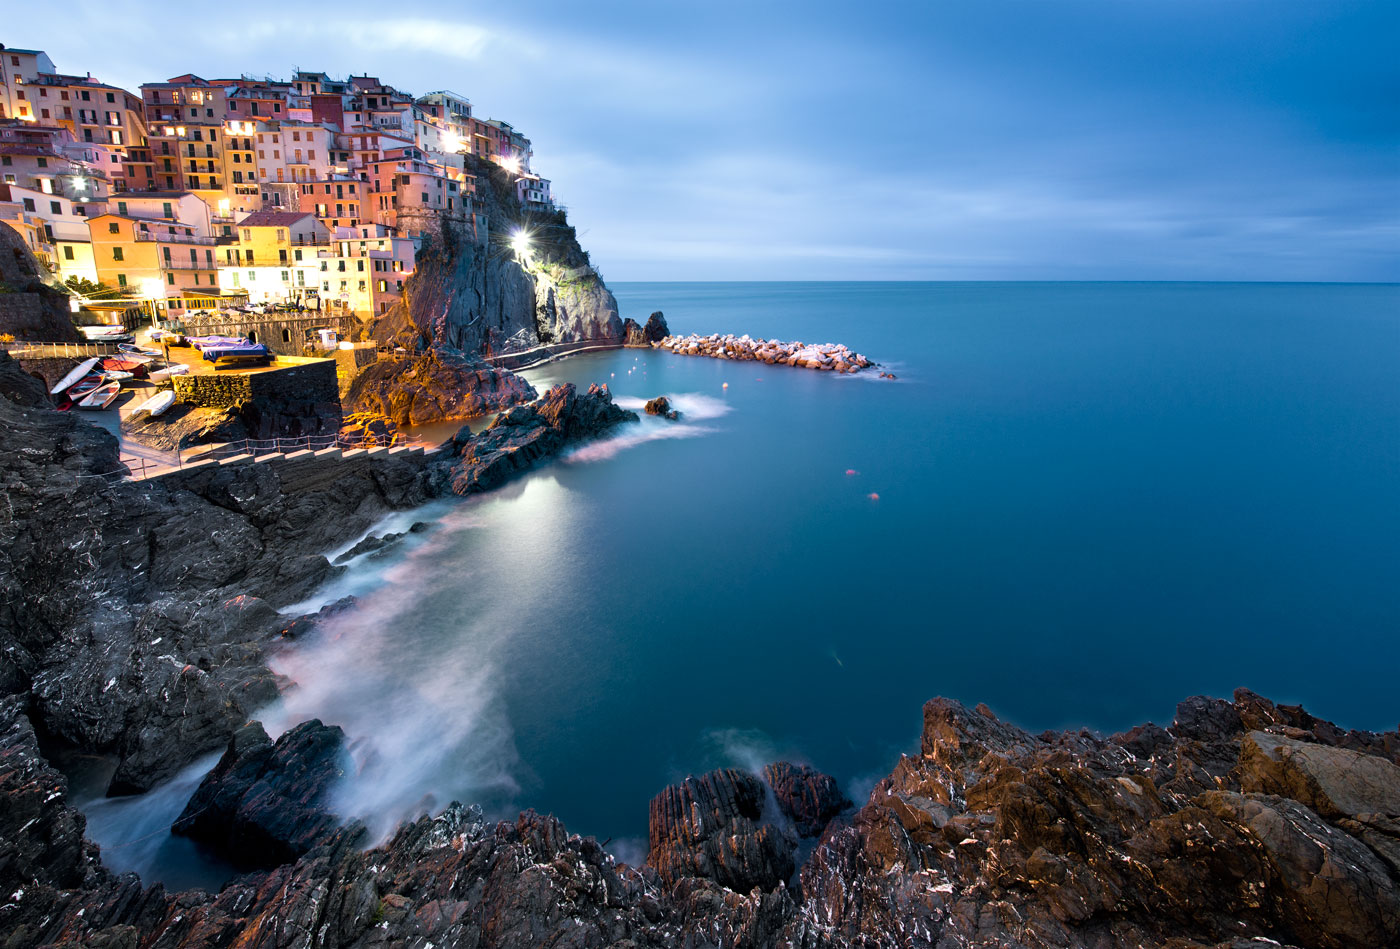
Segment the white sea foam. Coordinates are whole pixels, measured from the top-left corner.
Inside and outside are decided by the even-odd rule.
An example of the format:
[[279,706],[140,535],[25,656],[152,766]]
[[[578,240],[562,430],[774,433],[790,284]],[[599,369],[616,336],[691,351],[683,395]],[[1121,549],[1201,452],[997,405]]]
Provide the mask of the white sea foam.
[[[596,462],[611,459],[627,449],[652,441],[695,438],[714,432],[714,427],[691,424],[697,421],[713,420],[729,413],[733,409],[725,400],[697,393],[681,393],[667,396],[673,408],[680,413],[680,420],[672,421],[644,415],[638,423],[621,427],[610,437],[585,444],[570,451],[565,457],[565,462],[582,463]],[[620,396],[613,401],[621,407],[640,412],[648,400],[629,396]]]

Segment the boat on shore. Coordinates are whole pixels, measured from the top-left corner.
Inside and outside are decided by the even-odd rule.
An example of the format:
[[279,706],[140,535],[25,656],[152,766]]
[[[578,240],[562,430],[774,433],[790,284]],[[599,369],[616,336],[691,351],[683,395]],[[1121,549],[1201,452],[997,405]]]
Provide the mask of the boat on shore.
[[174,376],[188,374],[190,371],[190,366],[182,363],[173,363],[163,368],[156,370],[150,372],[148,378],[153,381],[165,381],[170,379]]
[[128,417],[133,417],[143,412],[154,418],[159,416],[173,405],[176,399],[175,394],[172,390],[164,390],[149,398],[134,409]]
[[120,394],[121,385],[119,381],[104,382],[75,403],[79,409],[92,410],[104,409],[110,406]]
[[145,378],[149,372],[144,362],[120,357],[106,357],[101,360],[102,371],[112,374],[117,373],[124,373],[139,378]]
[[51,395],[57,395],[63,392],[90,374],[99,361],[99,357],[93,357],[82,361],[49,390]]
[[162,353],[156,350],[145,349],[134,343],[122,343],[117,346],[119,353],[118,358],[125,360],[146,364],[161,357]]
[[102,372],[91,372],[65,390],[63,394],[70,402],[75,402],[89,394],[107,381],[107,377]]

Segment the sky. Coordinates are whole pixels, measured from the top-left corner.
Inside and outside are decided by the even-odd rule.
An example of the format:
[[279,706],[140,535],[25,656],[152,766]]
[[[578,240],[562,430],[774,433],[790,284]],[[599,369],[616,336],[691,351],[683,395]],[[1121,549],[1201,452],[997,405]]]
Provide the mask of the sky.
[[131,88],[177,75],[288,77],[294,67],[374,76],[415,94],[446,88],[471,98],[476,115],[510,121],[534,141],[534,170],[547,178],[607,280],[1400,280],[1400,3],[1335,0],[967,0],[963,2],[747,2],[671,0],[504,3],[335,2],[312,5],[252,1],[156,11],[147,4],[75,0],[59,16],[42,4],[11,5],[0,26],[0,43],[47,50],[59,69]]

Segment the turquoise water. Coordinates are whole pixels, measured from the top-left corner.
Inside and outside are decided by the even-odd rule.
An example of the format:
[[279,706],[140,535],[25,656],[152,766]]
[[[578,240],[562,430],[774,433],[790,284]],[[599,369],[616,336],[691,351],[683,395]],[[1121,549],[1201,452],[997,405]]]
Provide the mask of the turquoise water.
[[486,497],[418,512],[439,526],[388,560],[362,561],[319,600],[357,591],[365,607],[278,664],[299,686],[267,718],[276,727],[316,715],[347,727],[365,772],[342,790],[342,806],[387,826],[399,817],[458,798],[481,801],[501,815],[531,805],[635,858],[645,845],[647,800],[669,781],[722,764],[797,758],[836,775],[858,800],[918,740],[921,703],[937,694],[982,703],[1029,729],[1086,726],[1111,732],[1148,719],[1168,723],[1179,698],[1245,686],[1356,728],[1394,728],[1400,715],[1393,682],[1400,654],[1400,294],[1396,286],[1153,284],[626,284],[615,287],[625,317],[664,310],[675,333],[720,331],[846,343],[894,369],[896,382],[630,350],[574,358],[530,374],[535,383],[607,381],[626,402],[670,394],[686,414],[677,425],[650,419]]

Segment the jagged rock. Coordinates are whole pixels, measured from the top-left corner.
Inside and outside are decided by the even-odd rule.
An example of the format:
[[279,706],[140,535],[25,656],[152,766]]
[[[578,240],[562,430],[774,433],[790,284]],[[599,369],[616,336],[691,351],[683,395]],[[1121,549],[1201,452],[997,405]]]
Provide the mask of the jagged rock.
[[667,337],[669,333],[664,315],[660,310],[651,314],[645,327],[630,318],[623,321],[624,345],[630,347],[648,347],[654,342],[659,342]]
[[623,422],[638,420],[636,413],[616,407],[607,386],[592,385],[580,396],[572,383],[554,387],[534,401],[499,414],[488,428],[475,436],[465,427],[445,446],[444,459],[435,463],[439,476],[455,494],[464,495],[496,488],[510,477],[557,453],[572,442],[594,437]]
[[805,838],[819,836],[832,818],[852,804],[840,790],[835,779],[806,765],[796,765],[786,762],[767,764],[763,769],[763,778],[769,784],[780,810],[791,818],[798,833]]
[[14,228],[6,227],[0,231],[0,285],[7,299],[5,307],[0,312],[0,334],[7,334],[19,340],[70,342],[83,339],[71,319],[68,294],[50,285],[47,269],[35,257],[22,236]]
[[355,446],[378,446],[391,447],[399,442],[401,437],[396,422],[384,415],[371,412],[355,412],[344,417],[340,431],[342,442]]
[[171,831],[202,842],[242,869],[272,868],[295,859],[328,838],[340,821],[330,810],[329,794],[348,766],[344,732],[337,726],[324,726],[318,719],[301,723],[272,742],[259,722],[248,723],[234,734],[223,757],[202,782],[174,824]]
[[679,419],[679,412],[672,408],[668,398],[664,396],[659,396],[646,402],[644,408],[645,414],[675,420]]
[[[84,839],[85,818],[66,802],[67,781],[42,758],[32,724],[24,713],[24,702],[18,695],[0,699],[0,895],[14,901],[14,892],[39,881],[48,886],[70,888],[82,885],[97,865],[97,848]],[[4,927],[4,911],[0,909],[0,927]]]
[[793,875],[795,842],[784,837],[777,827],[762,820],[767,791],[759,777],[734,769],[720,769],[666,788],[651,801],[649,824],[650,853],[647,861],[669,885],[685,877],[700,877],[745,894],[755,888],[770,890]]
[[445,420],[474,418],[496,412],[535,398],[537,393],[522,377],[444,346],[433,346],[418,354],[385,355],[364,368],[351,385],[346,405],[357,415],[367,413],[388,418],[398,425],[417,425]]

